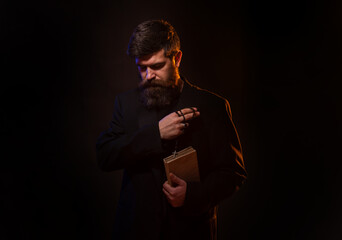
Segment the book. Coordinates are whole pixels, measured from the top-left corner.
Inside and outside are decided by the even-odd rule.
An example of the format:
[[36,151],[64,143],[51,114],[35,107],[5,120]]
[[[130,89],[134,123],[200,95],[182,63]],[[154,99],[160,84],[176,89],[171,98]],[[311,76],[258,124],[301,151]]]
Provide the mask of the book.
[[178,177],[188,182],[193,182],[200,181],[200,177],[198,165],[197,154],[196,150],[194,149],[190,146],[163,159],[164,161],[165,170],[168,182],[171,186],[175,186],[173,185],[170,179],[170,173],[172,173]]

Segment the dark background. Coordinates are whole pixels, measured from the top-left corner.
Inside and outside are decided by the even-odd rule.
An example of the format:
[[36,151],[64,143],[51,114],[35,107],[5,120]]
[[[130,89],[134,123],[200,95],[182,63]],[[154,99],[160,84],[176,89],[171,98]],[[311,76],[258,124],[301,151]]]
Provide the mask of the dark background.
[[1,71],[0,76],[1,186],[0,239],[109,239],[121,180],[121,172],[103,173],[98,169],[95,156],[95,144],[100,132],[106,129],[111,118],[115,94],[136,86],[138,81],[136,68],[125,52],[129,38],[135,26],[144,20],[164,18],[174,25],[181,39],[183,58],[180,71],[192,82],[226,97],[231,103],[233,118],[241,138],[249,179],[238,193],[221,204],[219,215],[219,239],[342,239],[341,146],[341,99],[342,7],[340,1],[273,1],[262,0],[189,2],[177,1],[66,1],[0,1]]

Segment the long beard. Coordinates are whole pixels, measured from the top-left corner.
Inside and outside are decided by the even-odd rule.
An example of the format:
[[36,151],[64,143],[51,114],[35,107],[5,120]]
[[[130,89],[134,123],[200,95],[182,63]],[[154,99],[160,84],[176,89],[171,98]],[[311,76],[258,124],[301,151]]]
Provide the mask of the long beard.
[[140,83],[139,85],[140,95],[140,99],[146,108],[151,109],[153,108],[158,109],[163,108],[169,106],[174,103],[179,96],[181,91],[181,87],[180,84],[176,85],[174,80],[167,81],[153,80],[149,82]]

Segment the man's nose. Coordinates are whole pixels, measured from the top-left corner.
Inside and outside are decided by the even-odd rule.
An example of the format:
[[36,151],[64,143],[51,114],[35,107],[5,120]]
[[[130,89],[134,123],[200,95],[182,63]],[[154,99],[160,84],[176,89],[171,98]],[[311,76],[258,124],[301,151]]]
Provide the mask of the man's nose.
[[146,71],[146,80],[150,81],[151,80],[155,78],[155,73],[151,68],[147,68]]

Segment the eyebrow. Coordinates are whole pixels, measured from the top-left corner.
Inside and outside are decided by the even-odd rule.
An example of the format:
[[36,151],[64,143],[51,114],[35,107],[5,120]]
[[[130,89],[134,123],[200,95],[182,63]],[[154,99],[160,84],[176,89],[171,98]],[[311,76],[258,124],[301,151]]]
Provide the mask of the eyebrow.
[[167,62],[165,61],[160,61],[162,62],[158,62],[151,64],[135,64],[139,67],[145,67],[150,66],[148,67],[153,66],[164,64]]

